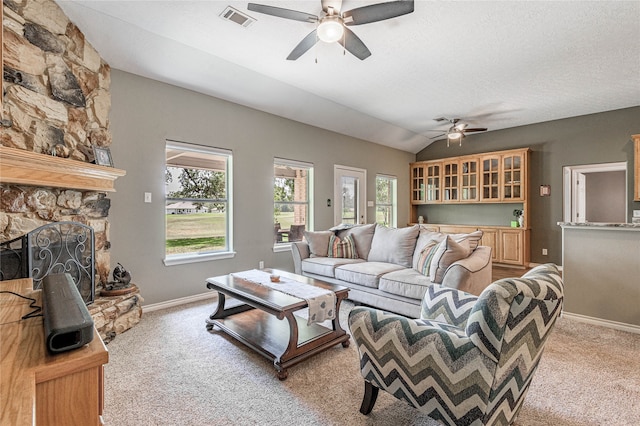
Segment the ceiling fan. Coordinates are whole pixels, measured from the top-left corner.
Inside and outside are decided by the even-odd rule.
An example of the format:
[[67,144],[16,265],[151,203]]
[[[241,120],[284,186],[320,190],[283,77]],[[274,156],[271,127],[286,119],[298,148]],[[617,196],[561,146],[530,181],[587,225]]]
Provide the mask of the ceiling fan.
[[341,12],[342,0],[321,0],[322,12],[319,16],[289,9],[253,3],[248,3],[248,10],[278,17],[316,24],[316,28],[299,43],[288,56],[286,60],[296,60],[317,43],[318,39],[327,43],[338,42],[348,51],[361,60],[365,59],[372,54],[357,35],[350,30],[348,26],[372,23],[404,15],[414,11],[414,0],[403,0],[369,5]]
[[[444,133],[433,137],[430,139],[436,139],[446,135],[447,137],[447,144],[448,148],[451,140],[458,140],[461,147],[461,142],[464,137],[466,133],[480,132],[487,131],[487,128],[469,128],[467,123],[462,123],[460,118],[449,119],[444,117],[439,117],[434,119],[435,121],[440,122],[445,121],[451,123],[451,127]],[[440,130],[433,130],[436,131],[442,131]]]

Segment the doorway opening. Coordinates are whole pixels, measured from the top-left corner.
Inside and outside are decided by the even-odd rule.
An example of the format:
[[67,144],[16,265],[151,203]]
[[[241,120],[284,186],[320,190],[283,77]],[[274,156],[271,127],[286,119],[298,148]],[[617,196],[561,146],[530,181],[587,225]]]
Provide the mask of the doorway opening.
[[616,163],[608,163],[587,165],[567,166],[563,167],[563,185],[564,189],[563,210],[563,221],[576,223],[593,222],[616,223],[626,223],[627,219],[627,162],[618,162]]

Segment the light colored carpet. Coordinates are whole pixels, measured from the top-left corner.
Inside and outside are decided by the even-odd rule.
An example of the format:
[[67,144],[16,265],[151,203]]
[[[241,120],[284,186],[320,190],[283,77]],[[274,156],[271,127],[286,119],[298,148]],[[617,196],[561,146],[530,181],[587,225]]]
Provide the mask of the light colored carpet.
[[[146,314],[136,327],[119,336],[108,345],[110,360],[105,369],[105,423],[112,426],[143,425],[263,425],[290,424],[319,425],[432,425],[438,424],[406,404],[381,391],[371,415],[364,416],[359,413],[363,387],[356,347],[353,343],[346,349],[339,345],[289,369],[289,378],[282,382],[277,379],[271,362],[224,335],[216,328],[212,333],[205,329],[205,320],[214,308],[213,302],[205,301]],[[516,425],[526,426],[549,425],[631,425],[640,422],[640,335],[622,332],[560,318],[547,346]],[[346,330],[346,315],[353,305],[344,303],[340,320]]]

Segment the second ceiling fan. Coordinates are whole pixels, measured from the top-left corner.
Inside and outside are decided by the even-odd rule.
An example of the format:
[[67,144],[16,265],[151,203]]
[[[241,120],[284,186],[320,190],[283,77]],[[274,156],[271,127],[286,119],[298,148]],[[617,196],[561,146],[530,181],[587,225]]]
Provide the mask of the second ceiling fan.
[[446,132],[436,136],[435,136],[430,139],[436,139],[446,135],[447,137],[447,146],[449,146],[450,141],[455,140],[459,140],[460,146],[462,140],[465,136],[466,133],[480,132],[487,131],[487,128],[469,128],[467,123],[462,123],[460,118],[449,119],[444,117],[439,117],[434,119],[434,121],[441,122],[446,121],[452,124],[450,128]]
[[393,1],[365,6],[341,12],[342,0],[321,0],[322,12],[320,16],[294,10],[253,3],[248,3],[248,10],[278,17],[316,24],[316,28],[299,43],[288,56],[286,60],[296,60],[317,43],[318,39],[328,43],[338,42],[348,51],[361,60],[365,59],[371,55],[370,51],[357,35],[350,30],[348,26],[372,23],[404,15],[414,11],[414,0]]

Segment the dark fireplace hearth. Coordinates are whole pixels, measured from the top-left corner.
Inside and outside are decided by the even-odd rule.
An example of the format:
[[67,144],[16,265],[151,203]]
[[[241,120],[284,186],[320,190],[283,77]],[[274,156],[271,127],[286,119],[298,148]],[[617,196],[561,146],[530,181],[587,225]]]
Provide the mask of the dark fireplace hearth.
[[95,251],[94,232],[92,228],[77,222],[55,222],[35,229],[22,236],[0,244],[0,280],[4,280],[20,278],[33,278],[34,289],[41,288],[43,279],[48,275],[54,273],[68,273],[72,278],[78,289],[83,300],[88,305],[94,302],[95,296]]

